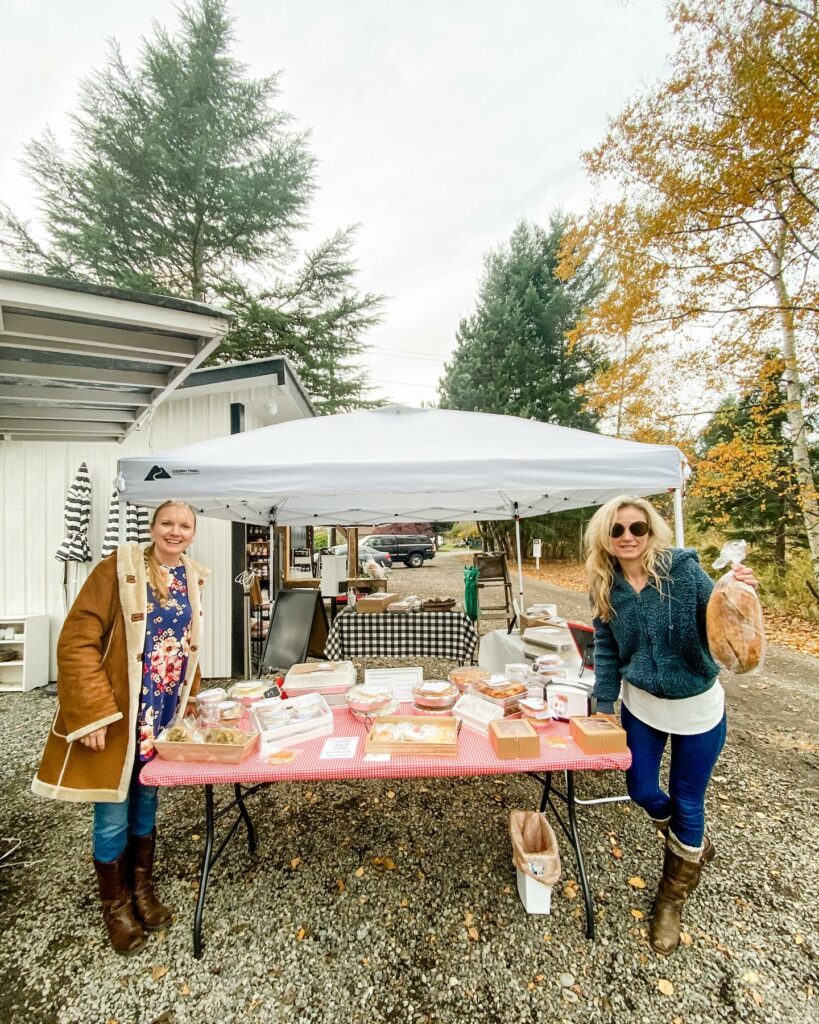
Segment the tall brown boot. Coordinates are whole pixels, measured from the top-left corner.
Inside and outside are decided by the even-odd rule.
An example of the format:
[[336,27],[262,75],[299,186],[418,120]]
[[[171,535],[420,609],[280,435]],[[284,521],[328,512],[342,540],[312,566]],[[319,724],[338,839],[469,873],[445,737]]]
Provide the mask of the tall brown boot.
[[169,924],[172,918],[172,912],[160,903],[155,892],[153,874],[153,869],[156,834],[156,829],[148,835],[141,837],[129,836],[128,849],[131,860],[135,911],[147,931],[159,930]]
[[704,849],[693,849],[680,843],[670,832],[666,844],[662,876],[659,884],[650,931],[650,943],[655,952],[669,956],[679,945],[682,911],[686,900],[699,883],[704,861]]
[[144,943],[145,936],[142,925],[135,917],[132,895],[127,883],[126,855],[122,854],[116,861],[107,863],[94,860],[104,920],[112,946],[118,953],[129,954],[137,951]]

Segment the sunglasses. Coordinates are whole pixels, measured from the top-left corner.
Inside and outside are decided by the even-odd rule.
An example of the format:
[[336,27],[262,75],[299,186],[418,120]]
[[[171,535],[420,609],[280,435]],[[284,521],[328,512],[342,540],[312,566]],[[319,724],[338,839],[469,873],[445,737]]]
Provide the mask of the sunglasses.
[[618,539],[628,532],[635,538],[642,538],[651,532],[648,523],[642,521],[638,521],[629,525],[625,525],[621,523],[614,523],[610,530],[610,537],[614,539]]

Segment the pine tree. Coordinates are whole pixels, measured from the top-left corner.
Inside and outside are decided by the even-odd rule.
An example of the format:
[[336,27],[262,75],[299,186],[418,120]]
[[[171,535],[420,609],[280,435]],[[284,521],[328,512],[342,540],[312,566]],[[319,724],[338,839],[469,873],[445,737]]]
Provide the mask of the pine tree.
[[[351,363],[364,347],[360,334],[378,319],[379,296],[357,294],[352,282],[355,269],[349,258],[351,232],[340,232],[307,258],[304,268],[287,276],[295,256],[295,238],[303,225],[315,187],[314,165],[305,134],[295,130],[289,115],[273,107],[280,88],[277,74],[255,80],[231,53],[233,31],[225,0],[199,0],[180,9],[180,30],[175,36],[157,25],[134,67],[129,67],[114,43],[105,66],[82,82],[78,111],[73,118],[73,149],[65,156],[50,132],[28,146],[25,168],[38,191],[49,243],[41,247],[28,227],[8,210],[0,215],[0,242],[23,266],[51,274],[235,305],[238,320],[224,350],[235,359],[286,352],[288,340],[310,352],[298,365],[312,378],[307,382],[323,407],[352,407],[362,402],[367,382]],[[261,289],[250,282],[268,281]]]
[[602,362],[595,346],[588,340],[571,346],[566,338],[585,306],[593,300],[600,287],[599,275],[592,264],[581,266],[567,284],[555,276],[566,219],[553,215],[547,229],[521,221],[514,230],[508,244],[488,254],[475,312],[461,322],[457,335],[457,346],[439,384],[440,405],[449,408],[517,415],[584,429],[594,428],[598,418],[585,407],[582,389]]

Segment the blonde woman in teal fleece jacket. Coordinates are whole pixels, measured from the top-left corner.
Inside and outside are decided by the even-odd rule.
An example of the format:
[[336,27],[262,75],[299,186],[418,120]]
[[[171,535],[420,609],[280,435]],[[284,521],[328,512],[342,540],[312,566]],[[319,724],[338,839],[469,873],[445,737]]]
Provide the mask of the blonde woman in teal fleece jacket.
[[[678,946],[683,904],[700,880],[702,867],[714,857],[714,847],[704,834],[704,808],[706,789],[726,736],[724,692],[718,678],[719,669],[708,648],[704,615],[713,585],[693,550],[673,548],[670,528],[647,500],[623,495],[604,504],[591,519],[586,536],[588,573],[595,634],[595,693],[600,711],[613,711],[613,702],[622,696],[621,716],[633,762],[626,776],[629,796],[646,811],[666,837],[664,864],[653,915],[650,940],[654,950],[666,956]],[[671,753],[668,793],[660,785],[660,760],[670,739]],[[739,565],[734,571],[738,579],[756,588],[757,582],[750,570]]]

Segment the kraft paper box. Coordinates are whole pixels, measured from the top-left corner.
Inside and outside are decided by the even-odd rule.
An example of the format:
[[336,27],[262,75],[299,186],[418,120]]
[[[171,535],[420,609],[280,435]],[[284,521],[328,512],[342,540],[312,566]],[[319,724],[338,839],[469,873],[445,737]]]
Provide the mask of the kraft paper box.
[[497,720],[489,722],[489,740],[499,759],[533,758],[538,756],[540,751],[540,743],[538,735],[529,723],[521,719]]
[[357,598],[355,607],[357,612],[372,613],[376,613],[385,611],[389,605],[398,600],[398,595],[394,593],[376,593]]
[[541,626],[547,626],[552,624],[552,620],[545,616],[529,616],[522,612],[519,618],[519,629],[522,634],[526,629]]
[[571,736],[581,750],[587,754],[624,753],[627,749],[625,730],[618,723],[614,716],[598,714],[590,717],[582,716],[570,718],[569,723]]

